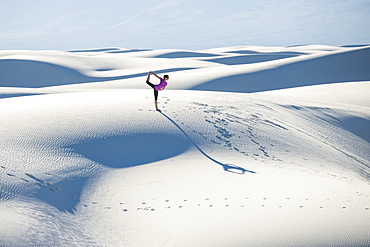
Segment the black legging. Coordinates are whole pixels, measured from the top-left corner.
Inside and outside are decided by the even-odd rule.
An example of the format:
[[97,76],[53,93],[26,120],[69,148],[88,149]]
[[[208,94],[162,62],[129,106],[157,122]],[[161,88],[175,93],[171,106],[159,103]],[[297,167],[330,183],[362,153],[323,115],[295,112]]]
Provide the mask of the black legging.
[[147,84],[154,89],[154,97],[157,102],[158,96],[158,92],[155,88],[155,85],[151,83],[148,81],[146,81]]

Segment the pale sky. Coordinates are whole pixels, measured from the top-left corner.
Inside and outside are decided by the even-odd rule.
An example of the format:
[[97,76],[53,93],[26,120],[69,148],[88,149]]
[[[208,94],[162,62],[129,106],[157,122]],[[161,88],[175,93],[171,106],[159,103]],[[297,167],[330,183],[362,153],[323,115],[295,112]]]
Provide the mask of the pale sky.
[[370,44],[370,0],[229,0],[100,0],[0,0],[0,50],[19,49],[47,49],[66,50],[110,47],[159,49],[164,48],[187,49],[194,50],[220,47],[244,45],[281,46],[308,44],[347,45]]

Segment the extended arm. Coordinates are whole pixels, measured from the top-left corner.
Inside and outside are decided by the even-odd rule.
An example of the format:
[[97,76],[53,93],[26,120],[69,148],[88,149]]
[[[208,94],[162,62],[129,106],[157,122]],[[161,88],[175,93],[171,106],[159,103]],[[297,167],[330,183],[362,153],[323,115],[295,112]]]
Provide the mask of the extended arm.
[[148,73],[151,74],[158,78],[158,79],[162,79],[162,78],[158,76],[158,75],[151,71]]

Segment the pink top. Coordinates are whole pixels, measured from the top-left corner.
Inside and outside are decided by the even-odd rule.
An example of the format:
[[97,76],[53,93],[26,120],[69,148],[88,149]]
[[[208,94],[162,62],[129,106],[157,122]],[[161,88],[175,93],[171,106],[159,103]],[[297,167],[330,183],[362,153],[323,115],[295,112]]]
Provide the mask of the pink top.
[[159,84],[154,86],[155,90],[159,91],[163,89],[167,86],[167,82],[163,79],[161,77],[160,82]]

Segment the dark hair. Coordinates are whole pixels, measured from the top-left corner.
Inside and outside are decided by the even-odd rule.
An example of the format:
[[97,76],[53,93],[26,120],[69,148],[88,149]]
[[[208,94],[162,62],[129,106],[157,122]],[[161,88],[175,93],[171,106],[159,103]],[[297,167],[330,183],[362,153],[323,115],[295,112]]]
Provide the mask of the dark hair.
[[169,76],[168,75],[164,75],[164,79],[167,79],[165,78],[169,79]]

